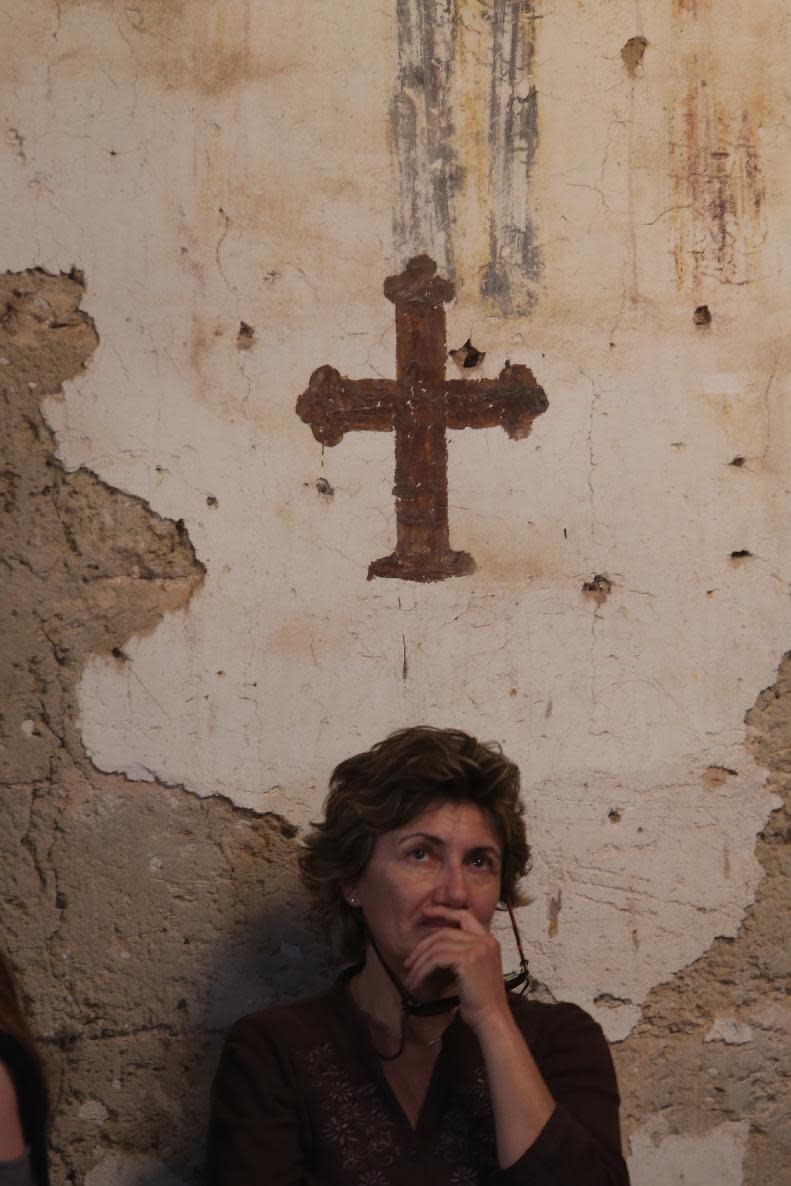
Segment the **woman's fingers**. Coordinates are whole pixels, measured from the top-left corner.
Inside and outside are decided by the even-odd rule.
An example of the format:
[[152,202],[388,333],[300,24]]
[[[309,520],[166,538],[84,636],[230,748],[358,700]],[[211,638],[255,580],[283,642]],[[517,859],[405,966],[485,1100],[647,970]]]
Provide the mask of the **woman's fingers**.
[[418,960],[424,951],[430,950],[438,943],[442,942],[450,936],[451,942],[456,941],[463,945],[472,942],[476,942],[478,937],[462,931],[457,928],[443,927],[436,929],[419,941],[403,964],[408,970]]
[[432,905],[423,907],[423,915],[428,919],[440,921],[444,919],[458,929],[475,934],[490,934],[488,930],[468,909],[461,909],[439,905]]
[[442,929],[421,941],[407,961],[408,970],[407,987],[413,992],[432,973],[440,969],[446,969],[453,972],[459,983],[460,996],[464,997],[466,988],[478,996],[488,986],[499,986],[501,979],[501,968],[499,943],[487,934],[473,936],[456,930]]

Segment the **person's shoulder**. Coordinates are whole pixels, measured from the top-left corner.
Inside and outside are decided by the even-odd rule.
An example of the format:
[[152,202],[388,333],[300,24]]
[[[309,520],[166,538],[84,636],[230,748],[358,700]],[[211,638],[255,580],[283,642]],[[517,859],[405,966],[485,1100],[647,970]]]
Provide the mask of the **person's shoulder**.
[[315,995],[293,1001],[281,1002],[247,1014],[235,1021],[229,1032],[229,1040],[250,1042],[273,1040],[278,1043],[303,1033],[311,1032],[326,1025],[328,1020],[340,1008],[339,995],[343,990],[336,986]]
[[549,1002],[536,1000],[522,996],[509,994],[509,1001],[515,1019],[523,1031],[546,1035],[557,1033],[587,1035],[593,1040],[603,1036],[600,1025],[579,1005],[566,1001]]

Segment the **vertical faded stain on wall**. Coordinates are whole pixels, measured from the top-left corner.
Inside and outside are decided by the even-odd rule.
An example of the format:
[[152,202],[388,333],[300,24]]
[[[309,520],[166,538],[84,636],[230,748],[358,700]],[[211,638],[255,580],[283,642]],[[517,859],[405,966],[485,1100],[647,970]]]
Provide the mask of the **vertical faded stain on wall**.
[[501,312],[528,312],[535,300],[535,284],[540,272],[541,260],[535,237],[530,184],[538,137],[537,95],[533,77],[535,49],[535,11],[531,0],[494,0],[491,13],[492,43],[489,125],[490,166],[489,177],[490,202],[489,255],[481,286],[482,295],[495,301]]
[[763,211],[765,187],[758,145],[758,130],[761,121],[760,96],[752,95],[714,58],[711,0],[677,0],[674,9],[679,63],[683,78],[684,96],[677,104],[671,118],[671,166],[677,229],[674,251],[676,279],[679,289],[711,278],[730,285],[747,285],[756,275],[756,258],[765,234]]
[[454,220],[454,195],[458,189],[460,172],[454,144],[454,126],[451,93],[453,77],[453,51],[457,19],[456,0],[396,0],[398,71],[391,107],[391,130],[395,160],[394,241],[397,255],[407,257],[429,252],[450,279],[455,275],[452,236]]

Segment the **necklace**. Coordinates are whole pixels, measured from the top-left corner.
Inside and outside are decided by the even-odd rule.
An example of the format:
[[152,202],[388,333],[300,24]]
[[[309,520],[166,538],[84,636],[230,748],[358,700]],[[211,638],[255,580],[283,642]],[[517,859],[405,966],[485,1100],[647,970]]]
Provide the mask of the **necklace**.
[[407,1018],[402,1015],[401,1022],[398,1029],[394,1029],[365,1009],[359,1001],[356,992],[352,988],[351,995],[359,1011],[365,1020],[370,1030],[377,1030],[387,1035],[390,1040],[399,1043],[398,1055],[383,1055],[374,1047],[375,1051],[379,1057],[388,1060],[398,1056],[403,1050],[405,1037],[408,1035],[424,1048],[430,1049],[440,1045],[444,1036],[444,1030],[435,1038],[426,1040],[405,1025]]

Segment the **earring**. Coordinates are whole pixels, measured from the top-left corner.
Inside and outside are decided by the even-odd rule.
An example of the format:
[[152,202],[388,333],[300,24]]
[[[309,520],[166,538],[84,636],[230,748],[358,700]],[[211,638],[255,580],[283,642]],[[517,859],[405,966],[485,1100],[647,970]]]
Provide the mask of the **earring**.
[[358,898],[350,896],[347,900],[347,902],[350,906],[355,907],[358,905]]

